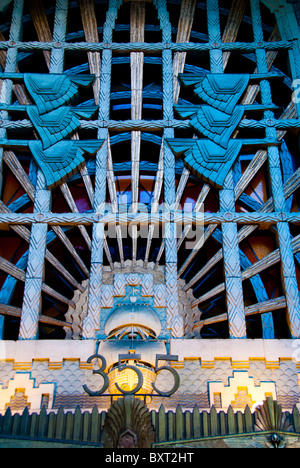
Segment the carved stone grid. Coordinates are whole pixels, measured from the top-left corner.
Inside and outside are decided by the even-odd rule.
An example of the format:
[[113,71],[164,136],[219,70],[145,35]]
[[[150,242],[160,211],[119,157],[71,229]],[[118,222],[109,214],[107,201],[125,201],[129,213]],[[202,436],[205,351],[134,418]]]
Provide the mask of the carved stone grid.
[[[84,322],[83,335],[84,339],[94,339],[95,335],[95,331],[99,329],[100,323],[101,297],[102,274],[103,258],[103,235],[99,236],[99,227],[94,224],[93,232],[91,266],[88,314]],[[98,129],[98,136],[106,141],[98,153],[96,161],[95,193],[94,196],[94,211],[97,212],[100,206],[106,202],[106,179],[108,152],[108,143],[109,134],[107,129]],[[102,56],[100,84],[99,113],[99,118],[105,121],[109,119],[111,80],[112,54],[111,50],[104,50]],[[110,0],[105,25],[104,23],[103,40],[109,44],[112,40],[112,34],[118,11],[122,2],[119,0]]]
[[[223,72],[223,54],[221,48],[210,49],[210,44],[174,45],[171,40],[171,32],[165,0],[158,0],[154,1],[163,29],[163,44],[154,45],[154,49],[162,50],[163,73],[164,120],[153,122],[109,122],[110,84],[112,57],[112,50],[129,51],[131,46],[125,44],[119,45],[114,44],[109,50],[103,44],[112,44],[112,32],[118,9],[122,2],[111,1],[108,9],[107,20],[104,26],[104,39],[102,44],[79,44],[83,50],[103,51],[102,56],[100,98],[99,120],[90,123],[82,122],[84,128],[98,128],[98,137],[107,140],[98,154],[94,210],[105,200],[108,141],[108,133],[110,128],[125,130],[154,128],[164,130],[164,138],[173,136],[175,127],[183,128],[189,124],[173,120],[172,84],[172,50],[180,51],[189,50],[210,50],[212,72]],[[291,215],[286,208],[286,189],[283,184],[278,152],[278,148],[270,148],[267,153],[275,207],[274,218],[270,221],[277,224],[278,241],[284,290],[287,304],[292,335],[299,337],[299,297],[295,271],[294,258],[289,226]],[[225,214],[232,212],[235,220],[234,205],[236,195],[230,175],[221,194],[220,210],[224,217],[217,222],[222,224],[224,269],[230,332],[233,337],[245,337],[245,313],[243,303],[240,258],[239,260],[237,225],[233,222],[224,222]],[[23,315],[21,323],[20,338],[35,338],[40,307],[46,240],[47,224],[35,224],[34,219],[28,216],[30,225],[33,222],[29,264],[26,276]],[[281,30],[282,40],[268,49],[264,42],[259,11],[259,0],[252,0],[253,24],[256,40],[263,45],[256,52],[259,72],[267,72],[267,50],[289,49],[292,72],[295,79],[299,76],[299,35],[294,33],[300,29],[291,23],[296,21],[294,13],[287,6],[285,2],[263,2],[276,13]],[[85,324],[85,338],[93,338],[95,329],[99,326],[99,310],[103,257],[103,239],[97,235],[100,226],[94,224],[92,247],[92,253],[90,297],[90,311]],[[167,261],[166,270],[166,277],[169,290],[168,299],[168,317],[170,329],[173,318],[178,317],[175,278],[177,274],[176,242],[170,237],[165,244]],[[68,43],[64,43],[64,33],[67,9],[60,7],[65,3],[58,1],[55,27],[56,41],[63,43],[62,48],[51,47],[51,72],[61,71],[61,59],[65,50],[79,47]],[[167,149],[164,153],[164,178],[166,198],[171,205],[175,200],[174,173],[174,156]],[[293,122],[276,121],[272,112],[266,111],[264,123],[246,123],[245,127],[255,125],[259,128],[266,128],[266,136],[276,136],[276,128],[284,129],[294,126],[299,128],[299,122],[295,118]],[[213,0],[207,2],[210,42],[221,43],[218,2]],[[35,197],[35,212],[49,214],[49,193],[38,182]],[[17,42],[20,38],[20,30],[22,14],[22,0],[15,0],[10,39]],[[17,59],[17,48],[7,45],[7,54],[6,71],[14,71]],[[1,101],[10,103],[12,81],[5,80],[1,91],[2,97]],[[222,44],[223,51],[242,50],[251,50],[250,44]],[[261,87],[264,102],[272,103],[268,82],[262,82]],[[268,207],[263,214],[257,217],[257,223],[265,223],[268,217],[266,213],[272,207]],[[177,326],[173,330],[174,336],[182,336],[182,328]],[[244,216],[244,222],[254,224],[251,213]],[[74,213],[71,224],[78,224],[81,218]],[[26,327],[22,328],[27,315],[33,314]],[[21,225],[27,215],[16,214]],[[5,136],[5,129],[14,123],[1,127],[1,136]],[[286,222],[281,222],[280,213],[286,213]],[[266,120],[274,119],[274,125],[271,129]],[[25,47],[34,49],[37,45],[29,42]],[[147,51],[147,44],[141,44],[139,49]],[[49,44],[40,42],[38,46],[48,48]],[[45,222],[52,223],[50,213]],[[106,128],[100,128],[104,120]],[[244,230],[251,231],[251,225]],[[5,120],[5,112],[1,113]],[[294,39],[293,45],[289,40]]]
[[[19,339],[35,339],[38,335],[38,318],[42,310],[42,288],[44,273],[44,267],[48,227],[47,224],[32,225],[30,245],[29,250],[28,265],[25,284],[23,306],[19,334]],[[40,169],[38,169],[37,183],[36,190],[34,208],[34,212],[39,213],[48,213],[50,210],[51,196],[51,192],[47,190],[44,176]],[[65,40],[66,32],[68,5],[67,0],[57,0],[56,6],[53,36],[54,41],[60,42]],[[50,73],[62,73],[64,65],[64,50],[54,50],[51,54]],[[36,271],[31,272],[33,264],[36,268]]]
[[[15,2],[12,18],[10,30],[10,41],[16,41],[20,40],[22,27],[23,0],[20,0]],[[18,55],[18,50],[14,48],[9,48],[6,55],[5,72],[14,72],[16,68],[17,61]],[[0,97],[1,102],[8,104],[10,104],[12,99],[12,94],[13,84],[11,80],[3,80]],[[0,188],[2,192],[3,174],[3,149],[1,146],[0,151]],[[4,139],[7,135],[6,130],[1,128],[0,131],[0,137]],[[0,316],[0,328],[3,329],[4,320],[4,316]],[[2,119],[7,118],[8,116],[7,112],[3,111],[0,114]],[[4,298],[3,302],[7,303]]]
[[[235,224],[223,223],[222,227],[224,264],[227,306],[229,329],[230,336],[236,338],[246,338],[246,326],[244,309],[243,292],[241,276],[241,272],[237,234],[237,227]],[[207,12],[209,36],[211,42],[221,43],[221,36],[219,10],[218,0],[208,0],[207,5]],[[230,171],[225,180],[223,189],[220,193],[220,211],[235,212],[235,200],[233,178],[232,171]],[[221,50],[214,50],[210,51],[211,73],[223,73],[223,54]]]
[[[184,326],[182,318],[179,314],[177,272],[177,254],[176,227],[174,223],[169,223],[166,227],[165,251],[166,259],[166,266],[165,275],[167,295],[166,300],[167,326],[171,331],[173,337],[181,338],[184,334]],[[173,87],[172,54],[171,50],[162,50],[162,57],[163,89],[163,116],[166,121],[173,119]],[[164,154],[163,166],[164,168],[164,200],[166,205],[173,207],[176,201],[175,186],[175,157],[166,143],[163,148]],[[162,30],[163,38],[163,42],[168,43],[172,42],[171,29],[167,7],[166,0],[157,0],[155,3]],[[163,140],[174,137],[174,129],[166,128],[163,135]]]
[[[285,293],[291,334],[295,338],[299,337],[300,329],[300,301],[295,268],[294,257],[291,245],[291,236],[288,223],[277,223],[277,234],[279,247],[281,255],[281,273],[283,285]],[[282,212],[287,211],[284,193],[279,152],[277,147],[268,148],[268,159],[271,185],[275,211]],[[263,39],[263,29],[260,14],[260,5],[258,0],[251,0],[254,36],[255,40],[259,42]],[[265,50],[257,49],[256,53],[258,73],[263,72],[268,70]],[[261,89],[262,103],[267,104],[272,103],[272,97],[270,83],[264,80],[261,84]],[[266,128],[266,137],[276,136],[276,128]],[[265,118],[272,120],[274,117],[274,113],[270,111],[265,111]]]

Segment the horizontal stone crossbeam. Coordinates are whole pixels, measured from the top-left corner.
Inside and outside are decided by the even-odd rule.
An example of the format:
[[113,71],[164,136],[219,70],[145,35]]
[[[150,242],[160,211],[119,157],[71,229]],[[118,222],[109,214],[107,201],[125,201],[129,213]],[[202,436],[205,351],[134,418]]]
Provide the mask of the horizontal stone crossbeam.
[[155,213],[134,213],[122,214],[122,213],[102,215],[98,213],[18,213],[0,213],[0,225],[27,225],[43,223],[55,226],[58,225],[70,226],[79,224],[82,225],[90,225],[96,223],[102,224],[115,223],[122,225],[135,224],[151,224],[170,223],[170,217],[175,224],[200,224],[204,225],[228,223],[235,223],[245,225],[250,225],[263,224],[265,229],[271,225],[283,222],[288,222],[294,224],[300,224],[300,213],[296,212],[285,212],[263,213],[256,212],[252,213],[237,213],[233,212],[213,213],[204,213],[202,217],[197,213],[178,213],[170,211],[163,214]]
[[36,50],[50,50],[54,49],[73,50],[86,50],[94,52],[98,52],[104,50],[111,50],[117,52],[147,52],[154,53],[158,51],[169,49],[175,52],[185,52],[193,50],[198,51],[209,51],[213,49],[220,49],[224,51],[232,51],[236,50],[249,52],[253,52],[259,48],[268,51],[287,49],[293,49],[293,41],[256,42],[248,43],[241,42],[227,43],[219,42],[195,43],[191,42],[187,43],[168,43],[164,42],[150,43],[141,43],[133,42],[125,43],[103,42],[99,43],[79,42],[42,42],[32,41],[28,42],[14,41],[0,41],[0,50],[6,50],[10,48],[15,48],[21,51]]
[[[121,131],[138,130],[157,131],[166,128],[172,128],[183,129],[190,128],[189,120],[184,121],[175,119],[169,120],[157,120],[153,121],[147,120],[130,119],[128,120],[119,121],[111,120],[107,121],[99,120],[94,120],[90,121],[84,120],[80,120],[80,128],[84,129],[107,128],[111,130]],[[243,119],[238,126],[239,129],[255,129],[276,128],[279,130],[296,129],[300,129],[300,119],[263,119],[259,121],[250,119]],[[9,129],[32,128],[33,126],[31,122],[27,119],[13,121],[9,120],[0,120],[0,128]],[[9,144],[12,145],[28,146],[28,142],[26,140],[22,141],[16,140],[9,140]],[[250,144],[263,144],[264,140],[263,139],[251,141],[250,139],[245,141]],[[4,145],[8,144],[8,140],[2,139],[0,143]]]

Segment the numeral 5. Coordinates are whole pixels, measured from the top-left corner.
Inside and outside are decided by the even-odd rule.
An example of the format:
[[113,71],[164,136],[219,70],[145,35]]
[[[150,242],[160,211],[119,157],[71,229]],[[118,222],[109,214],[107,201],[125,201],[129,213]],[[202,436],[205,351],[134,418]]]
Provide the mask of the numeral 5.
[[178,389],[180,385],[180,379],[179,375],[176,370],[170,367],[165,365],[159,367],[158,364],[159,361],[178,361],[178,356],[172,355],[158,355],[160,354],[156,355],[156,361],[155,372],[158,373],[163,370],[166,370],[172,374],[174,378],[174,384],[171,390],[167,392],[163,392],[157,389],[154,383],[152,383],[154,390],[158,393],[163,396],[170,396],[174,394]]

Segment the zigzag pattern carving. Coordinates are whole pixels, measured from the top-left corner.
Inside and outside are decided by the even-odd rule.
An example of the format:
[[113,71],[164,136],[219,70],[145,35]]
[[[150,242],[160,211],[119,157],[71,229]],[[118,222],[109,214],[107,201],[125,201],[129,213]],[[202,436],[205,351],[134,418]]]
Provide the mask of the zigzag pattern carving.
[[63,74],[43,74],[25,73],[24,75],[16,73],[17,78],[23,78],[27,90],[34,101],[35,105],[25,106],[26,111],[41,141],[32,140],[27,143],[38,165],[45,177],[47,188],[52,188],[72,174],[81,167],[84,162],[83,154],[87,153],[92,154],[97,153],[104,140],[83,141],[63,140],[68,137],[80,126],[80,118],[90,119],[98,107],[94,105],[81,104],[75,107],[65,106],[77,95],[79,86],[87,87],[94,81],[94,75],[79,75],[67,76]]
[[191,119],[190,125],[207,137],[225,149],[228,148],[229,141],[234,131],[242,119],[244,114],[244,110],[242,106],[237,106],[233,111],[231,116],[223,112],[208,106],[202,106],[193,119]]
[[67,104],[77,93],[79,84],[85,86],[91,84],[94,78],[92,75],[76,75],[73,77],[60,74],[42,74],[24,73],[24,82],[27,89],[34,101],[38,109],[40,115],[58,108],[63,105]]
[[227,150],[213,142],[208,140],[191,140],[169,139],[168,143],[174,153],[178,156],[184,153],[185,163],[195,175],[201,174],[202,179],[219,189],[223,187],[225,179],[240,151],[242,147],[242,142],[238,140],[230,140]]
[[86,153],[93,154],[97,151],[104,140],[91,140],[85,141],[67,140],[63,140],[44,150],[43,150],[41,141],[31,141],[29,144],[30,149],[35,160],[39,162],[39,166],[44,174],[48,188],[51,188],[64,180],[73,173],[77,171],[85,162],[83,155]]
[[181,74],[180,79],[185,86],[194,86],[194,93],[205,103],[201,106],[187,105],[179,105],[173,106],[182,119],[190,118],[189,124],[201,135],[207,138],[199,140],[187,140],[167,139],[168,143],[175,155],[183,155],[186,164],[193,173],[218,188],[222,189],[226,178],[236,159],[245,141],[232,139],[233,134],[242,120],[245,112],[244,106],[238,104],[250,81],[250,75],[237,75],[216,73],[205,76],[199,75]]
[[96,110],[97,106],[83,106],[71,107],[63,106],[78,93],[78,86],[87,86],[92,83],[94,77],[90,75],[77,75],[71,78],[64,75],[54,74],[47,75],[25,74],[24,82],[36,105],[27,107],[27,114],[41,138],[41,142],[32,141],[29,145],[33,155],[45,177],[48,188],[53,187],[65,179],[81,167],[84,162],[83,153],[93,154],[102,146],[103,140],[82,142],[76,141],[61,141],[72,134],[80,125],[79,117],[90,118]]
[[196,86],[194,90],[195,94],[201,99],[211,106],[227,114],[231,115],[247,87],[249,83],[250,77],[249,75],[236,75],[213,74],[203,77],[203,81]]

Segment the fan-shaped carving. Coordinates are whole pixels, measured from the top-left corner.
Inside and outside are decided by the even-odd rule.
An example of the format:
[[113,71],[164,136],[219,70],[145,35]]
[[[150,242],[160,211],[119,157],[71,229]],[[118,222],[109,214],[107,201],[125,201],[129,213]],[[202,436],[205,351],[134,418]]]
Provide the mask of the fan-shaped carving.
[[288,432],[292,427],[287,418],[286,414],[282,413],[282,408],[280,404],[279,404],[270,397],[267,397],[263,404],[257,407],[255,414],[255,431],[281,431]]
[[126,447],[135,448],[150,448],[155,439],[154,440],[155,433],[152,425],[150,412],[144,402],[131,396],[127,396],[119,399],[113,403],[108,411],[103,429],[103,442],[105,448],[122,448]]
[[[83,290],[76,289],[73,296],[72,301],[75,305],[75,308],[70,306],[65,316],[66,322],[70,323],[72,328],[64,327],[67,339],[80,339],[82,333],[83,321],[87,315],[88,305],[89,281],[87,278],[81,285]],[[198,337],[197,331],[193,332],[194,324],[200,320],[201,312],[198,307],[192,307],[192,304],[195,300],[192,289],[185,290],[186,282],[180,278],[178,279],[179,301],[179,308],[178,312],[181,317],[184,317],[184,329],[186,338]],[[138,261],[136,268],[137,276],[142,278],[146,275],[153,275],[155,286],[158,286],[157,290],[153,291],[154,297],[157,303],[165,301],[165,288],[163,275],[160,269],[154,269],[154,264],[149,263],[147,268],[143,268],[143,261]],[[113,285],[113,278],[124,275],[124,279],[132,270],[132,262],[128,260],[122,270],[119,263],[115,263],[113,272],[108,268],[104,267],[103,276],[103,285]],[[115,290],[116,297],[121,293]],[[162,308],[165,306],[161,304]]]
[[198,140],[188,139],[184,140],[178,139],[169,139],[168,143],[176,155],[183,153],[185,162],[192,172],[204,180],[212,184],[218,188],[222,188],[225,179],[234,162],[238,156],[242,146],[242,142],[238,140],[230,140],[227,150],[209,140]]

